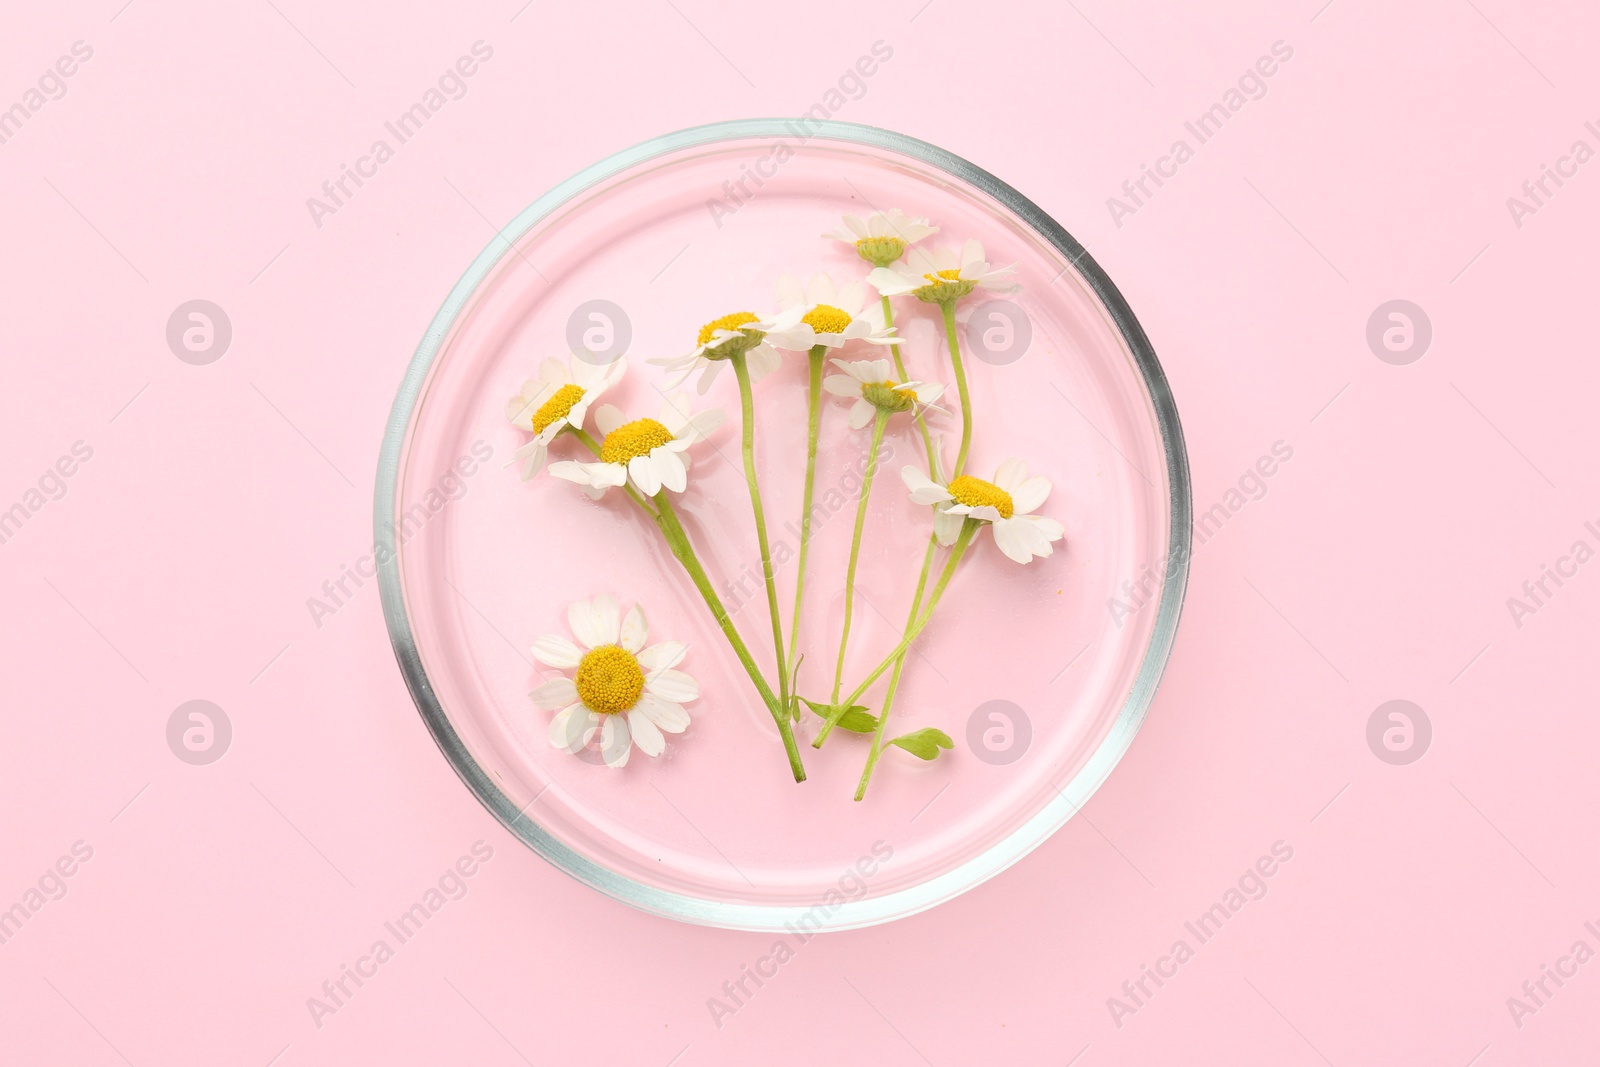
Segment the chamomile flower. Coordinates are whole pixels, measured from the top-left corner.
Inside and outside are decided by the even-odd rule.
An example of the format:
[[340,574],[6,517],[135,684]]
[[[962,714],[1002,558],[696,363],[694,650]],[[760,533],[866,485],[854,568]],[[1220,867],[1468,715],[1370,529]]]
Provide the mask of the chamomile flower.
[[1028,477],[1025,463],[1012,457],[1001,464],[992,482],[964,474],[942,484],[912,465],[902,468],[902,477],[915,503],[934,506],[934,530],[941,544],[948,545],[955,541],[965,518],[980,520],[993,527],[995,543],[1006,556],[1024,565],[1034,557],[1049,557],[1053,551],[1051,543],[1064,537],[1064,527],[1054,519],[1032,514],[1049,496],[1051,481],[1041,476]]
[[625,360],[619,358],[608,364],[598,366],[577,355],[568,362],[548,358],[540,364],[538,376],[525,381],[517,394],[506,403],[505,416],[516,428],[533,432],[533,439],[514,452],[514,461],[521,461],[521,478],[528,481],[544,467],[550,442],[566,427],[582,428],[589,408],[604,392],[620,380],[626,368]]
[[1014,266],[994,267],[986,261],[983,246],[977,240],[967,240],[959,253],[949,247],[930,251],[920,248],[910,248],[904,260],[890,267],[880,267],[870,272],[867,279],[883,296],[913,295],[927,303],[944,303],[958,299],[979,288],[1002,292],[1012,292],[1018,287],[1008,279],[1016,272]]
[[853,246],[861,258],[878,267],[887,267],[903,256],[907,248],[938,231],[938,227],[930,225],[927,218],[906,216],[900,209],[893,208],[886,212],[874,212],[864,220],[857,215],[844,215],[843,226],[823,235]]
[[850,361],[834,359],[832,363],[845,373],[829,375],[822,383],[825,390],[836,396],[855,399],[846,419],[851,429],[860,429],[870,424],[879,410],[890,414],[930,407],[944,393],[942,384],[914,381],[896,382],[890,361],[885,359]]
[[818,346],[834,350],[853,340],[880,345],[894,344],[894,328],[884,326],[881,309],[875,306],[863,310],[865,291],[860,282],[837,286],[828,274],[818,272],[803,286],[797,277],[785,276],[778,283],[779,304],[782,309],[766,330],[766,340],[769,345],[788,351],[807,352]]
[[675,376],[669,383],[669,388],[676,388],[697,370],[703,368],[696,390],[702,395],[706,393],[726,362],[736,355],[745,355],[752,383],[778,368],[782,358],[765,340],[765,332],[773,323],[747,310],[724,315],[705,324],[699,332],[695,349],[684,355],[652,359],[647,362],[665,367]]
[[691,719],[682,705],[699,697],[699,685],[693,677],[674,668],[685,658],[686,646],[676,641],[645,645],[649,629],[642,609],[636,604],[621,618],[617,601],[607,594],[569,605],[568,622],[577,643],[561,635],[543,635],[532,644],[532,655],[546,666],[575,673],[552,678],[528,694],[538,709],[557,712],[546,729],[551,746],[570,753],[579,753],[598,733],[603,761],[613,769],[625,766],[634,747],[650,756],[659,756],[665,748],[664,733],[682,733]]
[[595,411],[595,425],[603,436],[597,461],[564,461],[550,464],[550,475],[579,484],[593,499],[602,496],[607,488],[623,486],[630,481],[643,496],[654,496],[664,488],[680,493],[684,491],[689,463],[688,447],[706,438],[723,423],[726,414],[719,409],[707,409],[691,415],[687,396],[680,392],[666,397],[658,419],[644,418],[627,421],[618,409],[608,404]]

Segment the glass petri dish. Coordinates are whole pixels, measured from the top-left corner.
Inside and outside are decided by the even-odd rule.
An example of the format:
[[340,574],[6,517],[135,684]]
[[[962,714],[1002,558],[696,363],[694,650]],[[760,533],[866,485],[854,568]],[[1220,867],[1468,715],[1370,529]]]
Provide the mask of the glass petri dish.
[[[662,136],[600,161],[543,195],[507,225],[467,269],[429,326],[402,381],[383,440],[374,503],[384,613],[399,665],[424,722],[457,774],[507,830],[563,871],[624,903],[670,918],[739,930],[844,929],[894,920],[948,900],[1014,864],[1068,821],[1111,772],[1139,729],[1170,651],[1188,574],[1192,501],[1176,406],[1150,343],[1116,287],[1072,235],[1015,190],[967,161],[917,139],[862,125],[770,119],[713,124]],[[799,728],[809,780],[793,782],[773,723],[701,601],[648,520],[617,493],[598,503],[548,474],[524,483],[507,463],[526,437],[505,422],[503,406],[541,361],[582,345],[629,360],[625,384],[605,398],[635,417],[657,414],[667,373],[644,360],[688,351],[701,324],[733,310],[771,311],[777,277],[827,271],[840,283],[863,279],[869,268],[848,245],[822,238],[842,217],[894,206],[942,227],[928,244],[980,239],[991,263],[1016,265],[1020,292],[966,297],[959,317],[975,412],[970,472],[985,477],[1012,455],[1054,482],[1043,509],[1067,527],[1055,555],[1018,567],[982,533],[908,662],[890,733],[938,726],[956,746],[932,763],[889,748],[862,803],[851,800],[867,743],[841,731],[815,751],[813,715]],[[566,632],[566,605],[602,593],[645,607],[654,640],[682,640],[701,690],[690,727],[653,760],[637,753],[621,771],[553,749],[526,693],[546,677],[528,653],[535,636]],[[747,644],[773,678],[768,615],[740,459],[734,377],[723,374],[706,399],[735,416],[701,447],[678,507]],[[910,504],[898,470],[923,458],[909,422],[888,432],[863,546],[847,685],[898,641],[927,535],[928,510]],[[844,406],[826,397],[816,493],[826,515],[816,520],[801,637],[803,694],[822,700],[830,690],[855,496],[869,437],[846,429]],[[806,359],[794,356],[757,388],[757,448],[786,626],[792,594],[804,451]],[[902,299],[894,308],[910,377],[952,384],[938,307]],[[948,457],[960,432],[958,416],[945,427]]]

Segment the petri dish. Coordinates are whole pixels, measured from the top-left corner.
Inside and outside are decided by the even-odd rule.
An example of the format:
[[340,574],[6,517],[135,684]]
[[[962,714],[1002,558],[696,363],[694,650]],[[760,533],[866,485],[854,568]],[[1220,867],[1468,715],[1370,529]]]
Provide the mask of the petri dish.
[[[1081,244],[1023,195],[971,163],[914,138],[851,123],[758,119],[702,126],[656,138],[600,161],[541,196],[496,234],[445,299],[407,368],[384,435],[374,501],[383,609],[399,666],[427,728],[462,781],[512,834],[569,875],[631,906],[678,920],[742,930],[842,930],[893,920],[945,902],[1014,864],[1068,821],[1114,769],[1149,709],[1175,634],[1188,573],[1192,505],[1186,456],[1174,400],[1153,349],[1126,301]],[[931,763],[890,747],[863,802],[852,800],[866,739],[838,731],[820,751],[805,745],[821,722],[807,712],[799,728],[808,780],[793,782],[773,723],[704,604],[651,523],[617,491],[597,503],[548,473],[524,483],[508,462],[528,436],[505,421],[504,405],[542,361],[579,348],[629,364],[621,384],[603,398],[634,417],[657,415],[670,374],[645,360],[690,351],[701,324],[735,310],[774,311],[777,279],[826,272],[840,285],[862,281],[870,268],[848,245],[822,237],[848,215],[895,207],[940,226],[927,247],[980,240],[991,263],[1016,265],[1016,293],[975,292],[959,303],[958,325],[975,413],[969,472],[985,478],[1012,455],[1053,482],[1042,508],[1067,530],[1052,556],[1017,566],[982,532],[908,659],[890,734],[937,726],[955,745]],[[689,727],[656,759],[637,752],[622,770],[552,748],[527,692],[551,674],[528,653],[536,636],[565,633],[567,604],[603,593],[645,609],[653,640],[681,640],[700,690]],[[724,407],[730,422],[695,448],[689,487],[674,501],[733,620],[770,679],[777,680],[760,564],[741,461],[735,381],[725,373],[696,405]],[[898,472],[923,460],[920,438],[903,418],[886,433],[862,545],[847,681],[858,679],[899,640],[928,533],[928,509],[912,504]],[[848,547],[869,434],[846,427],[845,405],[825,395],[799,691],[821,701],[831,688]],[[785,627],[793,594],[805,436],[806,358],[793,354],[756,388],[756,448]],[[910,377],[953,385],[939,309],[907,298],[893,308]],[[933,418],[952,456],[961,420]],[[587,459],[569,439],[552,446],[552,459]],[[843,359],[882,355],[863,346],[843,350]]]

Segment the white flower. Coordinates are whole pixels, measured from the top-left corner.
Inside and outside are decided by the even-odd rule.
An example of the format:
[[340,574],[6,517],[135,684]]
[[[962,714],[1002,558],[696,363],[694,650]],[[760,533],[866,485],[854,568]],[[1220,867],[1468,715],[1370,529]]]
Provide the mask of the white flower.
[[879,267],[886,267],[900,258],[908,247],[937,232],[939,227],[929,225],[928,219],[921,217],[909,217],[896,207],[886,212],[874,212],[866,220],[854,215],[844,215],[843,226],[823,235],[853,246],[861,258]]
[[965,519],[970,518],[992,525],[996,544],[1006,556],[1024,565],[1036,556],[1049,557],[1053,551],[1051,543],[1064,537],[1064,527],[1054,519],[1032,514],[1047,498],[1052,485],[1049,480],[1041,476],[1028,477],[1025,463],[1012,457],[1001,464],[992,483],[964,474],[942,485],[911,465],[902,468],[902,477],[915,503],[934,506],[934,530],[941,544],[950,545],[956,538]]
[[643,418],[629,421],[612,405],[604,405],[595,412],[595,426],[603,435],[597,460],[592,462],[564,461],[550,464],[550,475],[580,484],[591,497],[598,499],[607,488],[624,486],[629,480],[644,496],[654,496],[664,488],[683,493],[690,459],[686,449],[707,437],[725,421],[725,414],[719,409],[709,409],[691,415],[687,395],[680,392],[666,396],[659,419]]
[[675,668],[686,656],[686,645],[668,641],[646,647],[647,625],[642,609],[636,604],[620,622],[618,601],[607,594],[588,600],[571,603],[567,620],[578,645],[561,635],[543,635],[532,644],[533,656],[548,667],[574,670],[573,676],[556,676],[528,694],[539,709],[558,712],[547,727],[547,737],[553,747],[572,753],[580,752],[599,732],[602,758],[613,769],[625,766],[634,745],[649,756],[659,756],[665,748],[663,733],[681,733],[691,721],[682,704],[699,697],[698,682]]
[[865,289],[859,282],[837,287],[828,273],[817,273],[803,287],[797,277],[785,276],[779,279],[778,292],[781,311],[766,328],[766,343],[784,350],[806,352],[819,345],[829,349],[838,348],[855,339],[882,346],[895,343],[893,328],[884,326],[880,307],[874,306],[864,311]]
[[931,406],[943,394],[942,384],[915,381],[895,382],[890,361],[885,359],[852,361],[833,359],[832,363],[846,373],[830,375],[823,380],[823,388],[833,395],[856,399],[846,419],[852,429],[860,429],[872,422],[878,409],[893,413]]
[[538,376],[524,382],[518,394],[509,400],[505,408],[505,416],[515,427],[534,433],[533,439],[516,451],[512,459],[521,461],[521,478],[528,481],[544,467],[549,445],[561,431],[570,426],[581,429],[588,410],[597,398],[620,380],[626,368],[625,360],[619,358],[603,366],[596,366],[579,355],[565,363],[556,359],[546,359],[540,364]]
[[676,376],[668,383],[668,388],[677,388],[697,369],[704,367],[696,389],[702,396],[707,392],[724,364],[735,355],[745,355],[751,380],[758,381],[780,365],[781,357],[765,340],[765,330],[772,324],[750,312],[736,312],[711,321],[702,327],[697,338],[697,346],[692,352],[679,356],[652,359],[647,362],[665,367]]
[[867,279],[883,296],[914,295],[925,302],[942,303],[967,295],[976,287],[1002,292],[1013,292],[1019,287],[1008,280],[1015,272],[1014,266],[994,267],[987,262],[982,244],[975,240],[968,240],[958,254],[951,248],[941,248],[930,252],[920,248],[911,249],[903,261],[891,267],[880,267],[870,272]]

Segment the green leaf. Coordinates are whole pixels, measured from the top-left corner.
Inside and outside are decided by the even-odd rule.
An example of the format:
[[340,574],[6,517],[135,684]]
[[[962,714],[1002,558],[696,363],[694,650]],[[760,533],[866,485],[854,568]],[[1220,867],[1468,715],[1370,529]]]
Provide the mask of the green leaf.
[[[861,734],[870,734],[876,731],[878,723],[876,717],[872,715],[866,706],[853,705],[841,716],[836,724],[838,728]],[[800,698],[818,717],[828,719],[835,709],[835,705],[821,704],[802,697]]]
[[793,721],[798,723],[801,718],[799,703],[802,699],[798,693],[798,677],[801,665],[805,658],[804,652],[797,657],[790,675],[789,682],[790,704],[786,710]]
[[930,761],[938,757],[941,749],[953,749],[953,740],[939,728],[926,728],[891,739],[888,743],[902,748],[923,760]]

